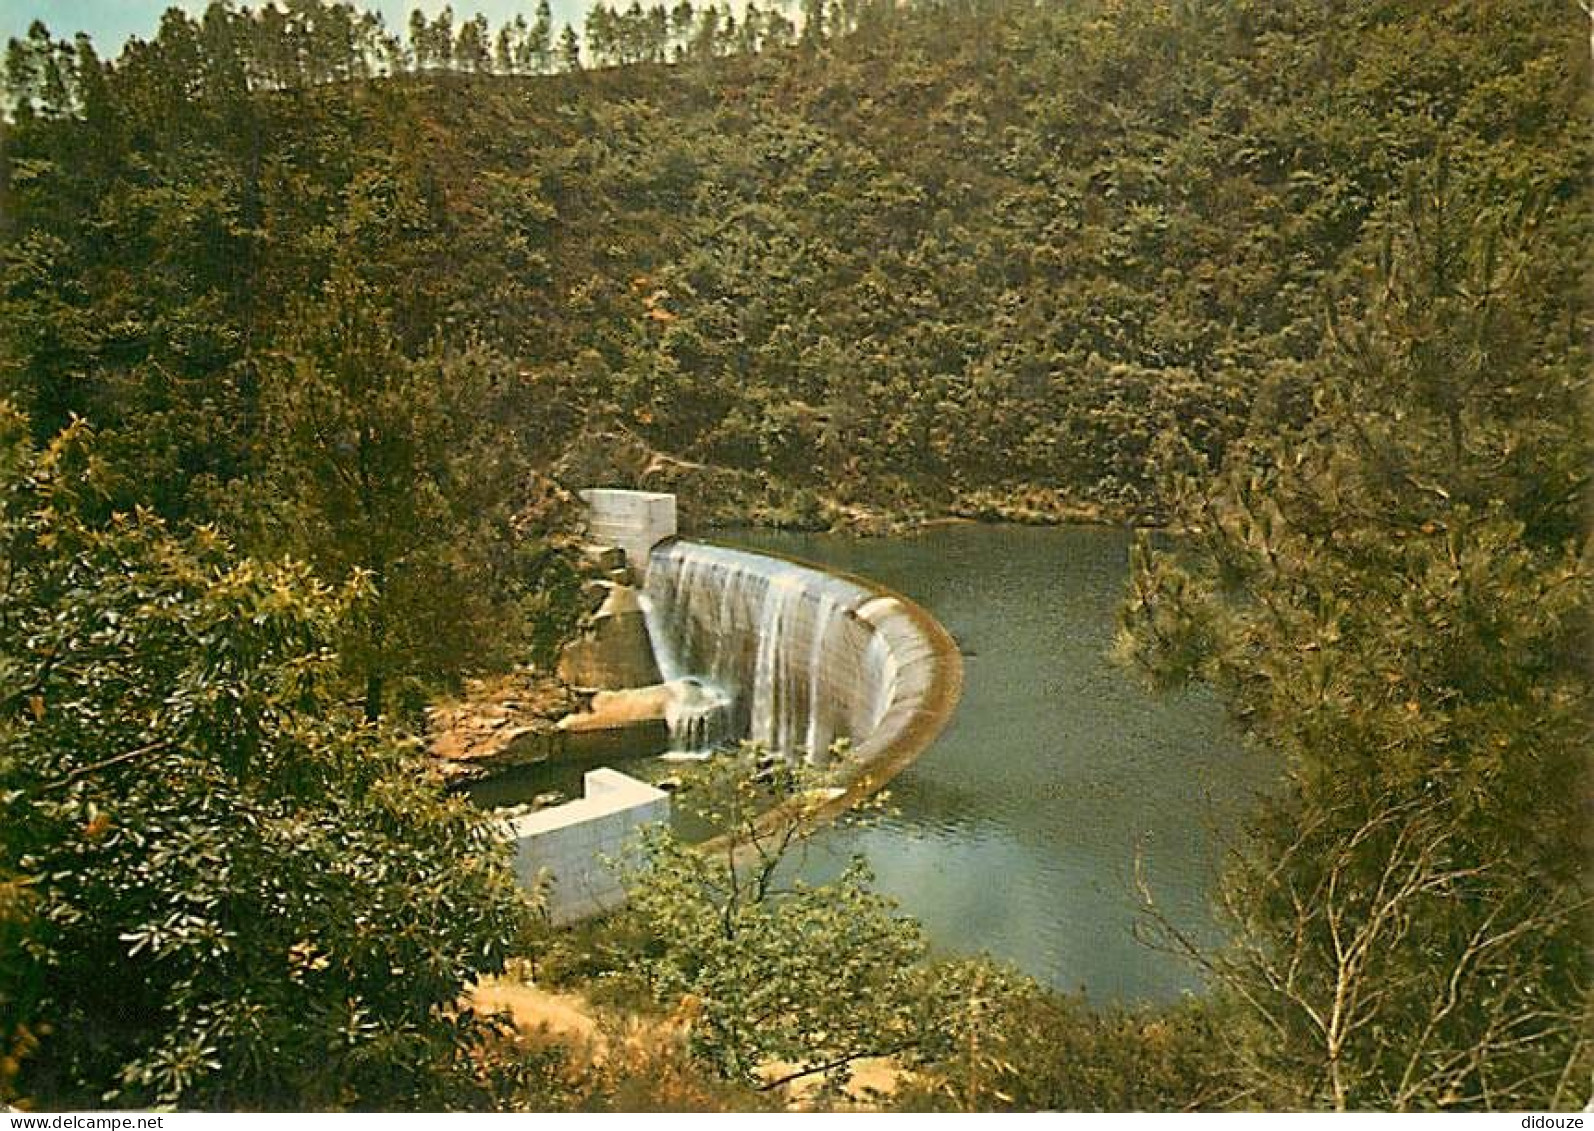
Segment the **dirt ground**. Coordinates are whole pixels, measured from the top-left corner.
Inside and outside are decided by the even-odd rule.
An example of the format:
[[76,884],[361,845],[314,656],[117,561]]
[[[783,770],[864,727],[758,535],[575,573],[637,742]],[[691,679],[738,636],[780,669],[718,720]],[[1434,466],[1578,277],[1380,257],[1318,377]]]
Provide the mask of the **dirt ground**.
[[[650,1042],[683,1042],[689,1021],[669,1019],[648,1023],[631,1017],[619,1025],[603,1025],[596,1008],[579,994],[549,990],[523,981],[493,978],[478,984],[472,995],[472,1004],[481,1011],[508,1013],[516,1027],[527,1036],[562,1045],[598,1063],[605,1058],[615,1031],[623,1033],[625,1041]],[[890,1058],[868,1058],[856,1062],[842,1105],[849,1110],[875,1110],[882,1097],[889,1097],[907,1077],[907,1073]],[[795,1080],[784,1089],[788,1108],[800,1111],[810,1106],[821,1087],[818,1076]],[[766,1081],[778,1079],[791,1073],[796,1066],[781,1062],[770,1062],[759,1071]]]

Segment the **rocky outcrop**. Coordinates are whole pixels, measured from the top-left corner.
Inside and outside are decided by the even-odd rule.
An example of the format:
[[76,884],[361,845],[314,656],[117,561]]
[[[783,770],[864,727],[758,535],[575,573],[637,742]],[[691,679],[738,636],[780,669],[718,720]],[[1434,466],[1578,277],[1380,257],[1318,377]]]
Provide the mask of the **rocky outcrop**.
[[670,737],[667,717],[672,699],[670,686],[655,682],[650,685],[602,691],[595,694],[586,710],[564,717],[559,725],[571,750],[578,751],[583,759],[625,759],[662,753],[669,749]]
[[497,679],[468,681],[464,699],[428,708],[428,750],[441,762],[445,777],[456,780],[479,777],[502,769],[541,762],[565,755],[569,736],[558,721],[585,708],[590,699],[559,680],[530,672],[518,672]]
[[661,678],[637,591],[629,585],[609,583],[603,603],[589,619],[580,636],[565,646],[559,661],[559,676],[571,685],[585,689],[621,689],[641,687],[659,683]]

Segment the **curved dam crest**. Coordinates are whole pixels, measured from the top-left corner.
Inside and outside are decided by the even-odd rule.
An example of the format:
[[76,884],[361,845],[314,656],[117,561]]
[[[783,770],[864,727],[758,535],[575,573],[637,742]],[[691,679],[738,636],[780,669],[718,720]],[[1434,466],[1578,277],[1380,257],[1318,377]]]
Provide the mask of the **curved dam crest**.
[[[841,766],[843,793],[834,805],[838,811],[879,786],[929,746],[950,718],[963,686],[961,657],[949,634],[916,603],[877,584],[788,558],[694,541],[669,540],[650,553],[644,593],[660,671],[667,681],[698,679],[708,684],[710,709],[726,713],[723,729],[782,753],[818,761],[838,737],[850,740],[849,758]],[[689,712],[675,722],[677,741],[691,742],[702,717]]]
[[[727,742],[747,738],[777,753],[826,767],[830,785],[817,807],[811,795],[776,805],[763,821],[799,805],[804,822],[829,819],[871,794],[925,750],[946,726],[962,692],[962,659],[950,635],[914,601],[872,582],[783,557],[675,538],[675,497],[641,491],[585,490],[593,547],[623,550],[626,566],[611,571],[602,610],[589,635],[577,643],[572,666],[608,689],[595,688],[594,712],[564,719],[590,733],[610,724],[620,727],[649,719],[667,723],[672,757],[705,758]],[[529,887],[551,877],[546,908],[554,924],[570,922],[623,904],[626,895],[608,860],[644,824],[669,819],[668,795],[612,769],[586,774],[582,799],[511,818],[506,831],[515,844],[516,872]],[[848,741],[848,756],[832,764],[827,754],[840,739]]]

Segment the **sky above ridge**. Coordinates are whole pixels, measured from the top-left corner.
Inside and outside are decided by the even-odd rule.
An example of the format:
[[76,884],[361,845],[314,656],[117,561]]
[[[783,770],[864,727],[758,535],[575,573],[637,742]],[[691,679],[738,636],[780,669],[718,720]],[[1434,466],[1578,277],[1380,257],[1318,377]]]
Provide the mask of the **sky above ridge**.
[[[0,0],[0,40],[24,35],[32,22],[41,19],[57,38],[70,38],[78,32],[88,32],[102,56],[114,56],[131,35],[149,39],[157,29],[163,11],[176,6],[197,15],[208,5],[208,0]],[[530,21],[536,9],[536,0],[452,0],[457,20],[480,11],[495,28],[519,12]],[[431,15],[442,9],[449,0],[354,0],[356,6],[379,12],[390,29],[404,30],[411,9],[418,7]],[[579,29],[592,0],[550,0],[555,24],[574,23]],[[258,1],[247,5],[258,8]]]

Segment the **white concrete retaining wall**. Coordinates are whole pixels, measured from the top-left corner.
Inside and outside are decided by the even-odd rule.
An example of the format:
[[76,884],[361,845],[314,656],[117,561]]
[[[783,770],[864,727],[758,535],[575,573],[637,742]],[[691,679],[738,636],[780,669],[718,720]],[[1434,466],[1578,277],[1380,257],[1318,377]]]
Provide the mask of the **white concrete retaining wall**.
[[508,823],[510,837],[515,843],[515,871],[522,885],[531,888],[545,872],[551,883],[546,890],[548,918],[557,926],[571,923],[623,905],[627,896],[621,878],[612,864],[646,824],[667,823],[671,815],[669,794],[608,767],[584,774],[584,798],[516,818]]
[[608,488],[582,489],[579,494],[587,506],[588,540],[596,545],[621,547],[626,553],[627,563],[640,579],[646,574],[650,551],[660,542],[677,534],[676,497],[672,494]]

